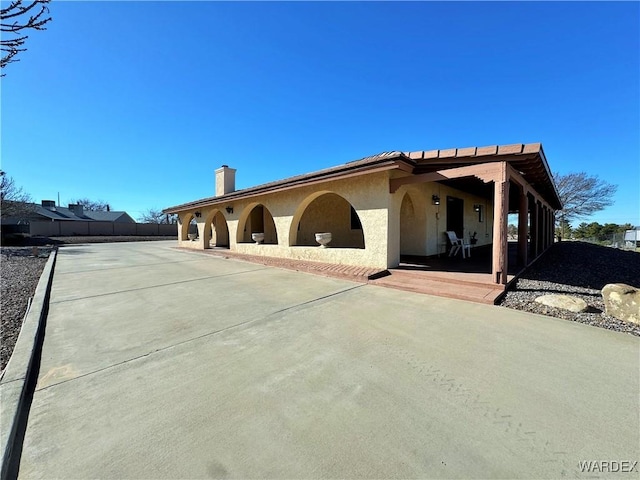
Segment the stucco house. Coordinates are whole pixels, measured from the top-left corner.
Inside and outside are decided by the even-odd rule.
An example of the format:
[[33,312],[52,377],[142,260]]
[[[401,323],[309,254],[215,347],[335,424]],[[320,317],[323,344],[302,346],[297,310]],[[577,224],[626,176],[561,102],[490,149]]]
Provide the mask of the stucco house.
[[[507,215],[518,213],[517,263],[526,266],[554,242],[554,213],[562,206],[540,143],[408,152],[393,151],[371,156],[334,167],[241,190],[235,190],[235,170],[225,165],[216,170],[216,196],[166,208],[163,213],[178,214],[178,246],[196,249],[227,248],[236,253],[388,269],[398,266],[403,255],[427,257],[447,254],[449,247],[446,231],[455,231],[460,238],[475,237],[474,249],[482,246],[491,251],[491,281],[497,285],[506,285],[508,260]],[[315,240],[315,233],[330,232],[333,236],[328,248],[321,248]],[[258,243],[252,240],[253,233],[264,233],[264,242]],[[188,233],[195,230],[197,225],[197,237]]]

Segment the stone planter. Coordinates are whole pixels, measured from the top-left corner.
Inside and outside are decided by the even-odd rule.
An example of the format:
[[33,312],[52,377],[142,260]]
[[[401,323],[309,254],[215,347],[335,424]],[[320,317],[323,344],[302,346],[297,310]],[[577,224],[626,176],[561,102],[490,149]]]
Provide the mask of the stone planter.
[[191,241],[195,241],[197,238],[198,237],[196,233],[189,233],[188,235],[188,239]]
[[326,232],[322,233],[316,233],[315,236],[315,241],[319,243],[321,248],[326,248],[327,244],[331,242],[332,238],[332,234],[329,232]]
[[264,233],[252,233],[252,235],[251,236],[253,241],[257,244],[259,244],[263,242],[264,241],[265,235]]

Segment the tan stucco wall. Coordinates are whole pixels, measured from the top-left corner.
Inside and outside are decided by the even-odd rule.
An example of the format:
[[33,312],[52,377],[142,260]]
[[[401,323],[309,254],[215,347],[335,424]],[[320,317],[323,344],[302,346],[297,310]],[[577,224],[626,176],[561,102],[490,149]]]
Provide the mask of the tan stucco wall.
[[[402,186],[393,194],[389,193],[389,172],[380,172],[346,179],[330,181],[319,184],[234,201],[224,205],[199,209],[203,214],[198,220],[199,238],[195,241],[187,240],[186,230],[182,226],[181,246],[199,249],[209,248],[208,238],[204,236],[205,226],[209,227],[215,209],[227,222],[231,249],[242,253],[383,268],[398,266],[401,253],[428,256],[446,252],[446,200],[447,194],[464,200],[464,236],[467,241],[471,233],[477,232],[478,246],[492,243],[492,201],[435,182]],[[273,244],[255,245],[251,239],[252,226],[261,223],[251,214],[258,205],[265,206],[262,222],[266,239],[273,240]],[[342,244],[352,246],[361,232],[350,230],[350,205],[354,207],[361,221],[365,248],[340,248]],[[335,240],[325,249],[315,246],[315,233],[330,230]],[[484,205],[484,222],[479,222],[478,215],[473,209],[474,204]],[[188,221],[195,209],[178,215],[182,221]],[[431,197],[435,194],[441,198],[441,205],[433,205]],[[406,193],[411,198],[411,206],[407,200],[403,212],[402,203]],[[226,206],[233,207],[233,213],[226,213]]]
[[[212,217],[211,211],[218,209],[227,221],[231,249],[241,253],[318,261],[385,268],[387,264],[387,246],[386,242],[388,222],[387,208],[389,199],[388,188],[388,172],[380,172],[346,179],[330,181],[319,184],[254,197],[250,199],[238,200],[220,206],[197,209],[203,214],[198,220],[199,238],[195,241],[188,241],[186,231],[186,224],[196,211],[195,209],[180,213],[179,218],[182,223],[179,244],[185,248],[206,249],[204,235],[205,227]],[[355,208],[362,224],[365,243],[365,249],[335,247],[323,248],[316,246],[289,246],[296,241],[291,236],[297,237],[297,224],[302,218],[306,207],[319,197],[326,193],[334,193],[341,196]],[[259,204],[264,205],[272,215],[277,234],[277,245],[256,245],[252,243],[238,243],[238,238],[244,240],[244,223],[250,215],[249,209]],[[233,207],[233,213],[227,213],[225,209],[228,205]],[[242,228],[242,235],[238,237],[238,228]],[[309,229],[315,229],[309,224]]]
[[403,195],[400,212],[400,255],[427,255],[427,244],[426,240],[427,233],[426,220],[427,222],[426,206],[420,195],[416,195],[408,192]]
[[[473,232],[477,232],[477,246],[492,244],[492,224],[493,210],[492,201],[434,182],[422,184],[417,184],[400,187],[391,197],[389,215],[389,266],[397,265],[401,254],[424,255],[429,256],[447,252],[447,243],[445,235],[447,221],[446,196],[451,196],[462,199],[464,203],[463,210],[464,236],[467,241]],[[406,194],[410,195],[414,213],[413,218],[409,218],[409,209],[405,206],[405,212],[402,212],[402,203]],[[474,203],[483,205],[484,213],[484,222],[479,222],[478,213],[473,210]],[[402,228],[402,219],[414,222],[415,230],[408,227]],[[434,194],[440,196],[440,205],[433,205],[432,198]],[[403,233],[409,234],[403,238]]]

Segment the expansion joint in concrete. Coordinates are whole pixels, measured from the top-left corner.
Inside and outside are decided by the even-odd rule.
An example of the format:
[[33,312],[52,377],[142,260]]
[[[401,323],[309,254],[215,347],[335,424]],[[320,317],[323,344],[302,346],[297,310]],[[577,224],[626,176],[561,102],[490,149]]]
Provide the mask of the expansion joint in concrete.
[[360,284],[319,297],[272,312],[263,317],[244,321],[221,329],[210,332],[179,342],[160,348],[154,350],[93,371],[40,388],[35,390],[39,392],[56,386],[90,376],[107,370],[133,362],[152,355],[161,352],[211,336],[254,323],[267,320],[271,317],[278,315],[284,312],[306,307],[312,304],[334,297],[365,286],[365,284]]

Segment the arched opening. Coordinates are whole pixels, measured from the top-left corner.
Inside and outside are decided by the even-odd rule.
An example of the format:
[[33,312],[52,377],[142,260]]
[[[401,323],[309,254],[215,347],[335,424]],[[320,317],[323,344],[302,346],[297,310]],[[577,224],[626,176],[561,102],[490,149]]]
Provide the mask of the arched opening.
[[[185,241],[190,240],[190,234],[192,238],[197,238],[198,234],[197,224],[195,218],[194,214],[188,214],[181,218],[179,216],[180,240]],[[195,237],[192,236],[195,235]]]
[[189,239],[193,238],[195,239],[199,238],[199,234],[197,224],[197,222],[194,216],[192,216],[190,222],[189,220],[188,233],[188,237]]
[[229,248],[230,245],[229,240],[229,233],[226,219],[220,210],[214,210],[208,217],[205,223],[205,232],[206,236],[205,241],[205,248],[211,248],[216,247]]
[[400,256],[426,256],[426,219],[423,214],[419,216],[417,206],[409,193],[405,193],[401,204],[400,215]]
[[278,244],[278,239],[277,232],[273,217],[267,207],[262,204],[253,204],[248,206],[242,214],[239,223],[237,238],[238,243],[255,243],[252,238],[252,234],[257,233],[264,233],[264,240],[260,243],[267,244]]
[[341,196],[331,192],[323,192],[306,199],[301,205],[298,212],[294,215],[290,240],[291,246],[319,246],[314,237],[316,233],[328,232],[332,234],[332,239],[328,247],[341,248],[365,248],[365,243],[362,225],[358,214],[351,204]]

